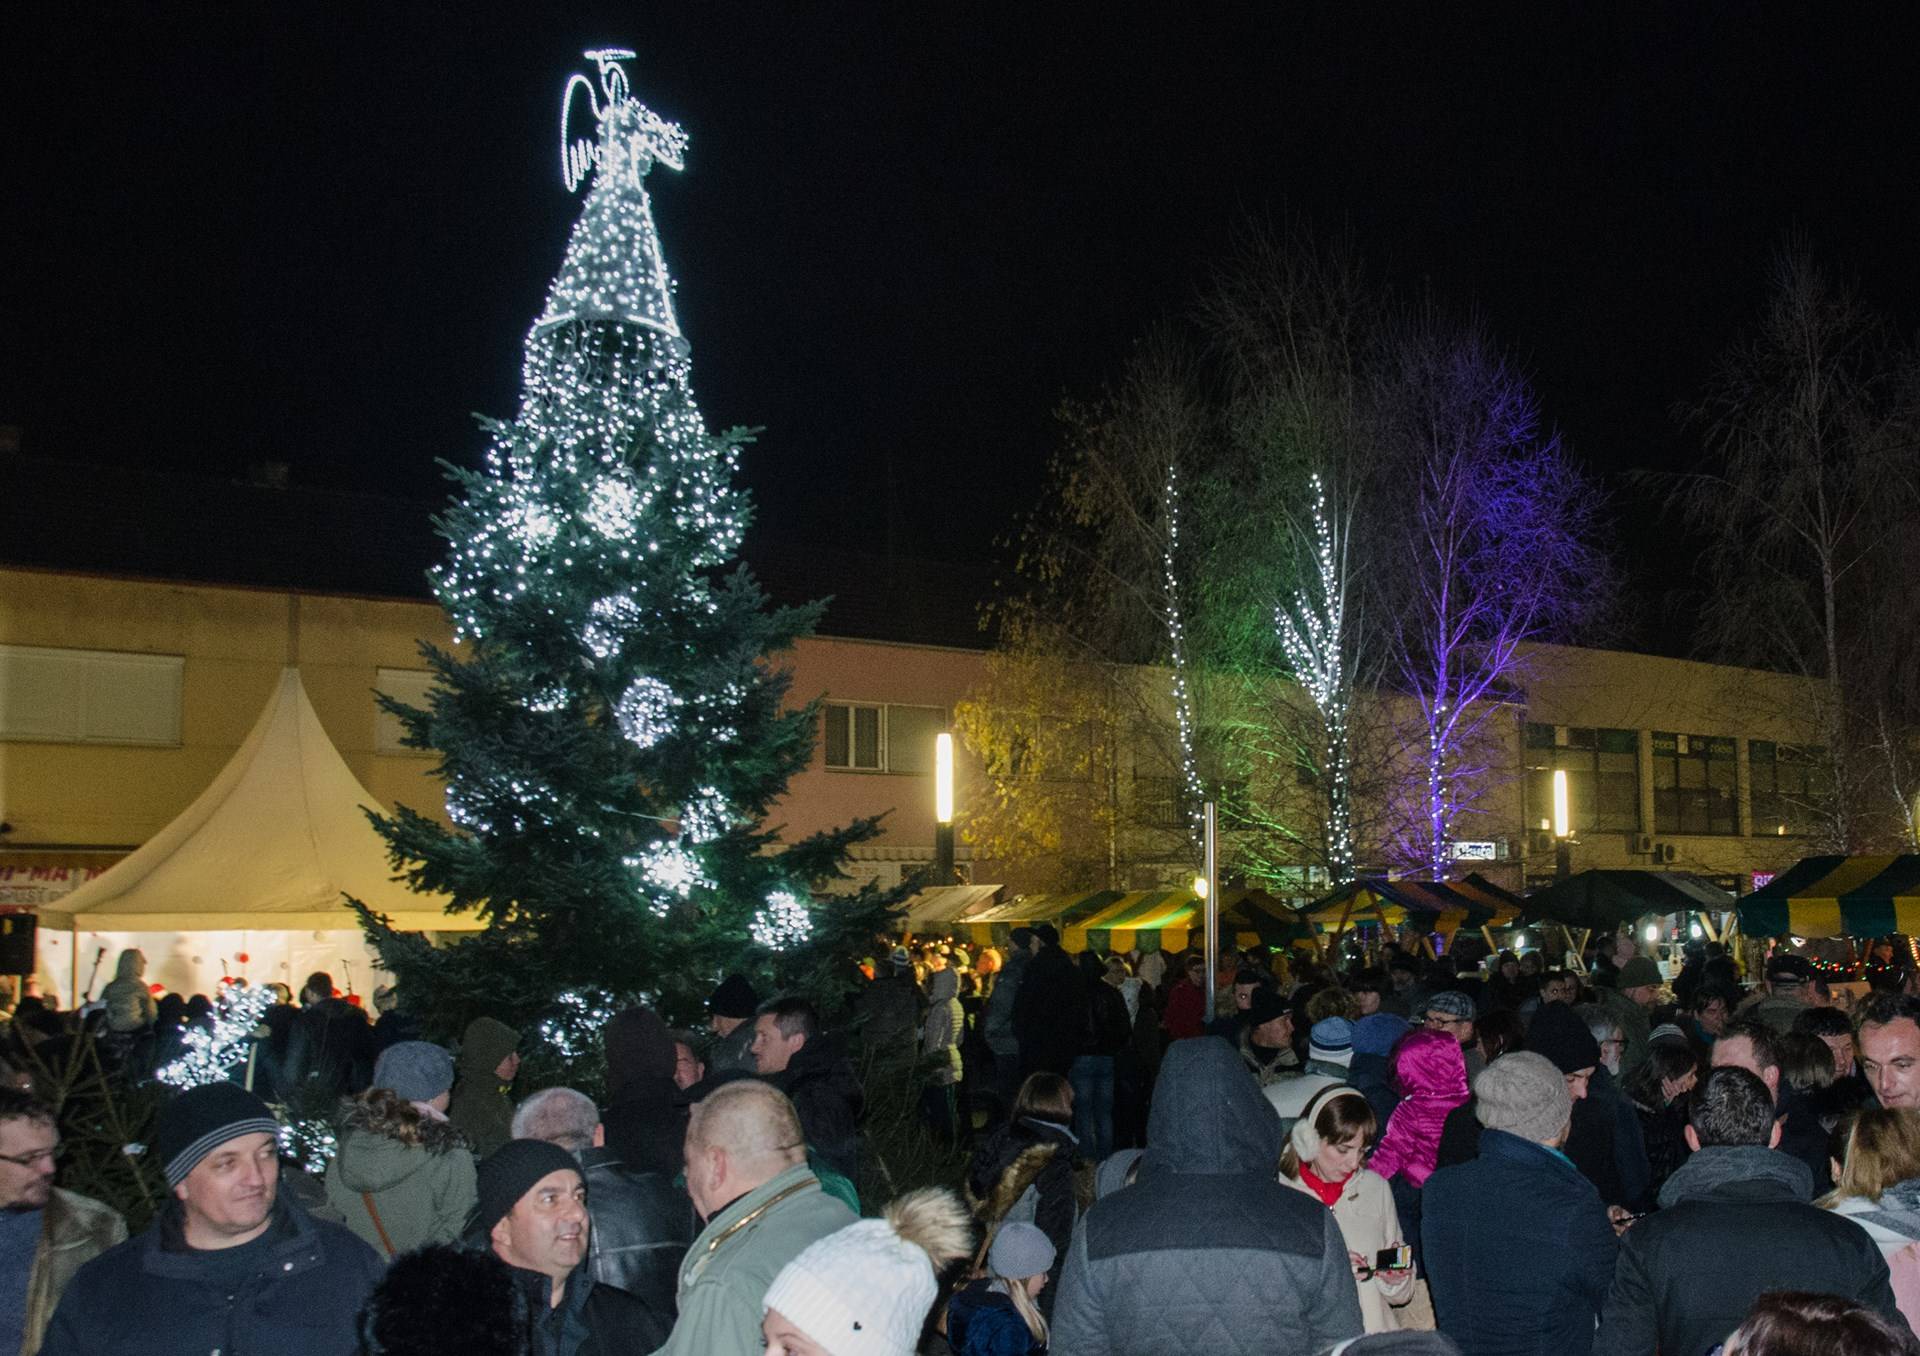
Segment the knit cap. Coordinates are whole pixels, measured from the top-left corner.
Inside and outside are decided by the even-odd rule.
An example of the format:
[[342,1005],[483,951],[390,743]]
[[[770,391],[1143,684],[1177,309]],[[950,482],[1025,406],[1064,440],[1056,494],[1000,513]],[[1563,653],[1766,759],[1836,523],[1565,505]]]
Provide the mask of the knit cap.
[[1309,1059],[1345,1066],[1350,1063],[1354,1051],[1352,1025],[1346,1018],[1330,1017],[1313,1024],[1310,1033]]
[[573,1155],[558,1146],[543,1140],[515,1139],[502,1146],[480,1163],[476,1175],[477,1201],[467,1224],[470,1235],[485,1237],[540,1180],[557,1171],[569,1170],[577,1174],[581,1172],[580,1164]]
[[161,1111],[151,1149],[170,1187],[178,1186],[202,1160],[225,1142],[258,1132],[277,1137],[280,1127],[264,1102],[235,1083],[220,1082],[202,1085],[183,1092]]
[[402,1041],[390,1046],[379,1055],[374,1068],[371,1087],[389,1089],[402,1100],[410,1102],[427,1102],[451,1089],[454,1081],[454,1065],[451,1055],[442,1047],[423,1041]]
[[1567,1129],[1573,1108],[1563,1073],[1545,1057],[1532,1051],[1516,1051],[1494,1060],[1474,1081],[1475,1114],[1485,1128],[1505,1131],[1541,1145],[1560,1136]]
[[1619,968],[1614,987],[1619,991],[1646,986],[1659,986],[1665,982],[1657,963],[1647,957],[1634,956]]
[[989,1250],[988,1265],[992,1274],[1014,1280],[1021,1280],[1048,1272],[1056,1258],[1056,1249],[1043,1230],[1034,1224],[1022,1221],[1012,1221],[1001,1226]]
[[1544,1003],[1537,1011],[1526,1034],[1526,1048],[1548,1060],[1563,1074],[1596,1067],[1600,1061],[1600,1049],[1586,1023],[1563,1002]]
[[1397,1042],[1411,1028],[1406,1019],[1392,1013],[1375,1013],[1363,1017],[1353,1024],[1352,1045],[1354,1054],[1388,1056]]
[[913,1356],[927,1315],[937,1296],[937,1271],[968,1253],[971,1231],[968,1213],[951,1190],[924,1187],[888,1204],[881,1218],[861,1220],[812,1243],[779,1272],[762,1301],[762,1312],[776,1311],[833,1356]]
[[713,991],[708,1000],[708,1009],[711,1014],[729,1019],[747,1019],[756,1015],[759,1004],[758,996],[751,984],[742,974],[727,975]]

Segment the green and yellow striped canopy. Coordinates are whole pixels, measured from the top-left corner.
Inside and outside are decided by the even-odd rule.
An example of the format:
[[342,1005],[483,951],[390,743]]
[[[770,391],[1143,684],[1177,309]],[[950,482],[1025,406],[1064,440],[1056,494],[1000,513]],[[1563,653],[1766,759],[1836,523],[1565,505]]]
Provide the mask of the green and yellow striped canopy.
[[1334,930],[1368,923],[1396,927],[1410,924],[1425,932],[1451,933],[1461,927],[1506,926],[1517,920],[1523,902],[1518,897],[1476,874],[1459,881],[1443,882],[1365,878],[1352,882],[1306,908],[1301,916],[1313,926]]
[[1804,859],[1737,903],[1739,927],[1750,937],[1792,935],[1817,938],[1834,936],[1877,937],[1895,933],[1920,935],[1920,854],[1854,856],[1817,856]]

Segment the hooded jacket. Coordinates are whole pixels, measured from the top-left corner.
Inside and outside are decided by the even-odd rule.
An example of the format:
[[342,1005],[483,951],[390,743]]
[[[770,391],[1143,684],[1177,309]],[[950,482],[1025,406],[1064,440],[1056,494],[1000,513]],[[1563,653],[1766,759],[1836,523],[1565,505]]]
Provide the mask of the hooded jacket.
[[1171,1352],[1206,1352],[1210,1356],[1265,1356],[1278,1352],[1312,1352],[1361,1334],[1363,1325],[1345,1244],[1332,1214],[1317,1201],[1275,1180],[1282,1143],[1277,1116],[1248,1078],[1235,1050],[1220,1040],[1191,1040],[1168,1049],[1149,1121],[1149,1144],[1137,1181],[1096,1202],[1075,1227],[1054,1311],[1051,1350],[1059,1356],[1145,1356]]
[[1600,1356],[1640,1356],[1658,1349],[1665,1356],[1703,1356],[1741,1324],[1760,1295],[1773,1289],[1832,1293],[1872,1308],[1900,1328],[1907,1327],[1893,1296],[1887,1264],[1868,1233],[1840,1215],[1810,1206],[1811,1177],[1803,1164],[1780,1152],[1758,1146],[1706,1146],[1692,1155],[1660,1188],[1660,1211],[1627,1231],[1594,1350]]
[[1018,1040],[1015,1030],[1014,1017],[1018,993],[1032,953],[1024,949],[1010,948],[985,1003],[982,1020],[983,1034],[989,1046],[998,1049],[1017,1048]]
[[494,1018],[484,1016],[474,1019],[464,1032],[456,1068],[457,1077],[447,1114],[450,1120],[467,1136],[477,1157],[485,1157],[510,1140],[513,1106],[497,1075],[498,1066],[519,1047],[520,1033]]
[[603,1038],[608,1070],[608,1104],[602,1114],[606,1147],[623,1163],[635,1171],[665,1174],[670,1180],[681,1172],[689,1107],[673,1080],[676,1055],[671,1033],[661,1018],[649,1009],[635,1006],[618,1014],[607,1024]]
[[1408,1034],[1396,1047],[1393,1058],[1396,1084],[1402,1095],[1367,1166],[1383,1178],[1403,1177],[1410,1186],[1421,1188],[1436,1167],[1441,1137],[1448,1113],[1468,1099],[1469,1090],[1459,1042],[1445,1031],[1417,1030]]
[[152,1025],[157,1015],[157,1005],[144,978],[147,962],[143,952],[134,947],[121,950],[116,963],[116,977],[103,988],[101,999],[106,1011],[109,1030],[120,1033],[132,1032]]
[[408,1144],[392,1135],[363,1100],[354,1102],[343,1124],[337,1153],[327,1166],[324,1191],[329,1205],[358,1237],[386,1258],[432,1243],[451,1243],[459,1238],[476,1201],[476,1171],[474,1159],[459,1131],[448,1122],[424,1119],[419,1127],[419,1143]]
[[958,973],[950,968],[934,972],[929,978],[929,1007],[921,1031],[921,1056],[931,1064],[928,1074],[929,1081],[936,1085],[959,1083],[962,1071],[960,1044],[965,1028],[964,1010],[958,997]]

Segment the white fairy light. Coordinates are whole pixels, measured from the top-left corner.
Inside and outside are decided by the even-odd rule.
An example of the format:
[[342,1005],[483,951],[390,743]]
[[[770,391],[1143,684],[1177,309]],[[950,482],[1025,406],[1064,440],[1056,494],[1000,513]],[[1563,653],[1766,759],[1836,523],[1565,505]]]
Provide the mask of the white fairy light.
[[1169,459],[1162,493],[1166,527],[1163,555],[1164,588],[1174,703],[1189,830],[1194,847],[1202,841],[1205,793],[1195,750],[1195,723],[1192,700],[1186,677],[1185,638],[1176,569],[1180,527],[1180,498],[1176,463]]
[[595,658],[603,661],[611,659],[619,652],[627,631],[637,627],[641,620],[641,611],[637,602],[629,594],[596,599],[589,607],[590,619],[581,630],[581,642]]
[[1353,877],[1354,855],[1351,837],[1350,769],[1346,721],[1349,697],[1345,667],[1345,581],[1340,568],[1346,552],[1327,509],[1323,483],[1317,472],[1310,477],[1314,570],[1308,585],[1296,589],[1291,600],[1276,609],[1276,630],[1290,670],[1319,710],[1326,728],[1328,795],[1328,869],[1333,882],[1340,885]]
[[[706,876],[698,858],[679,842],[662,840],[650,844],[638,854],[625,859],[625,864],[651,887],[682,900],[688,899],[695,887],[711,888],[712,883]],[[652,911],[663,917],[667,909],[663,901],[655,904]]]
[[573,1060],[591,1053],[599,1046],[605,1026],[619,1012],[618,1004],[613,995],[598,989],[564,991],[556,998],[557,1014],[542,1021],[538,1027],[541,1038],[565,1059]]
[[783,950],[806,942],[812,934],[812,919],[808,907],[796,893],[786,888],[776,888],[766,895],[766,907],[756,912],[749,928],[750,935],[755,943],[770,950]]
[[325,1119],[316,1117],[282,1124],[277,1135],[279,1149],[282,1156],[298,1162],[304,1171],[317,1176],[325,1174],[328,1164],[337,1152],[336,1134],[332,1124]]
[[725,835],[733,827],[734,817],[731,808],[720,791],[710,786],[701,788],[683,809],[680,817],[683,835],[691,842],[697,844],[712,842]]
[[275,1002],[274,992],[263,985],[245,987],[230,985],[223,990],[211,1015],[211,1027],[189,1026],[183,1032],[184,1053],[158,1070],[156,1076],[161,1082],[183,1089],[224,1081],[244,1060],[248,1044],[266,1011]]
[[625,478],[609,475],[598,478],[589,490],[587,505],[581,516],[600,536],[609,540],[631,540],[637,533],[637,517],[650,505],[650,496],[644,494]]
[[643,675],[635,679],[614,703],[615,720],[627,738],[641,750],[651,748],[672,733],[674,728],[673,714],[679,703],[673,691],[658,679]]

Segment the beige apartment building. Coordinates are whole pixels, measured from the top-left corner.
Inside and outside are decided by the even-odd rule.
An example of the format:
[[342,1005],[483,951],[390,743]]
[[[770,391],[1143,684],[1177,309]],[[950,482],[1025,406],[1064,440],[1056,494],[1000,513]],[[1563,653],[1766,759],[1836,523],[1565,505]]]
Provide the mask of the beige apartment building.
[[[286,664],[296,663],[321,723],[360,782],[383,803],[443,813],[431,757],[400,746],[397,726],[376,709],[374,690],[417,699],[427,685],[418,643],[450,644],[445,617],[430,602],[11,568],[0,571],[0,903],[53,901],[64,886],[124,856],[190,803],[239,746]],[[1813,766],[1804,755],[1814,693],[1798,680],[1733,668],[1610,651],[1541,646],[1532,653],[1524,699],[1513,702],[1503,761],[1461,848],[1464,864],[1519,888],[1552,874],[1548,789],[1553,769],[1568,772],[1573,822],[1572,867],[1658,867],[1694,871],[1741,890],[1803,855]],[[956,705],[985,680],[985,649],[835,636],[831,611],[822,635],[801,641],[789,659],[795,700],[823,700],[822,733],[811,765],[793,781],[771,822],[788,839],[866,815],[885,815],[880,837],[859,850],[854,874],[889,885],[931,861],[933,848],[932,745]],[[970,862],[963,839],[959,859],[971,879],[1025,888],[990,861]],[[979,771],[962,754],[957,781],[962,818]]]

